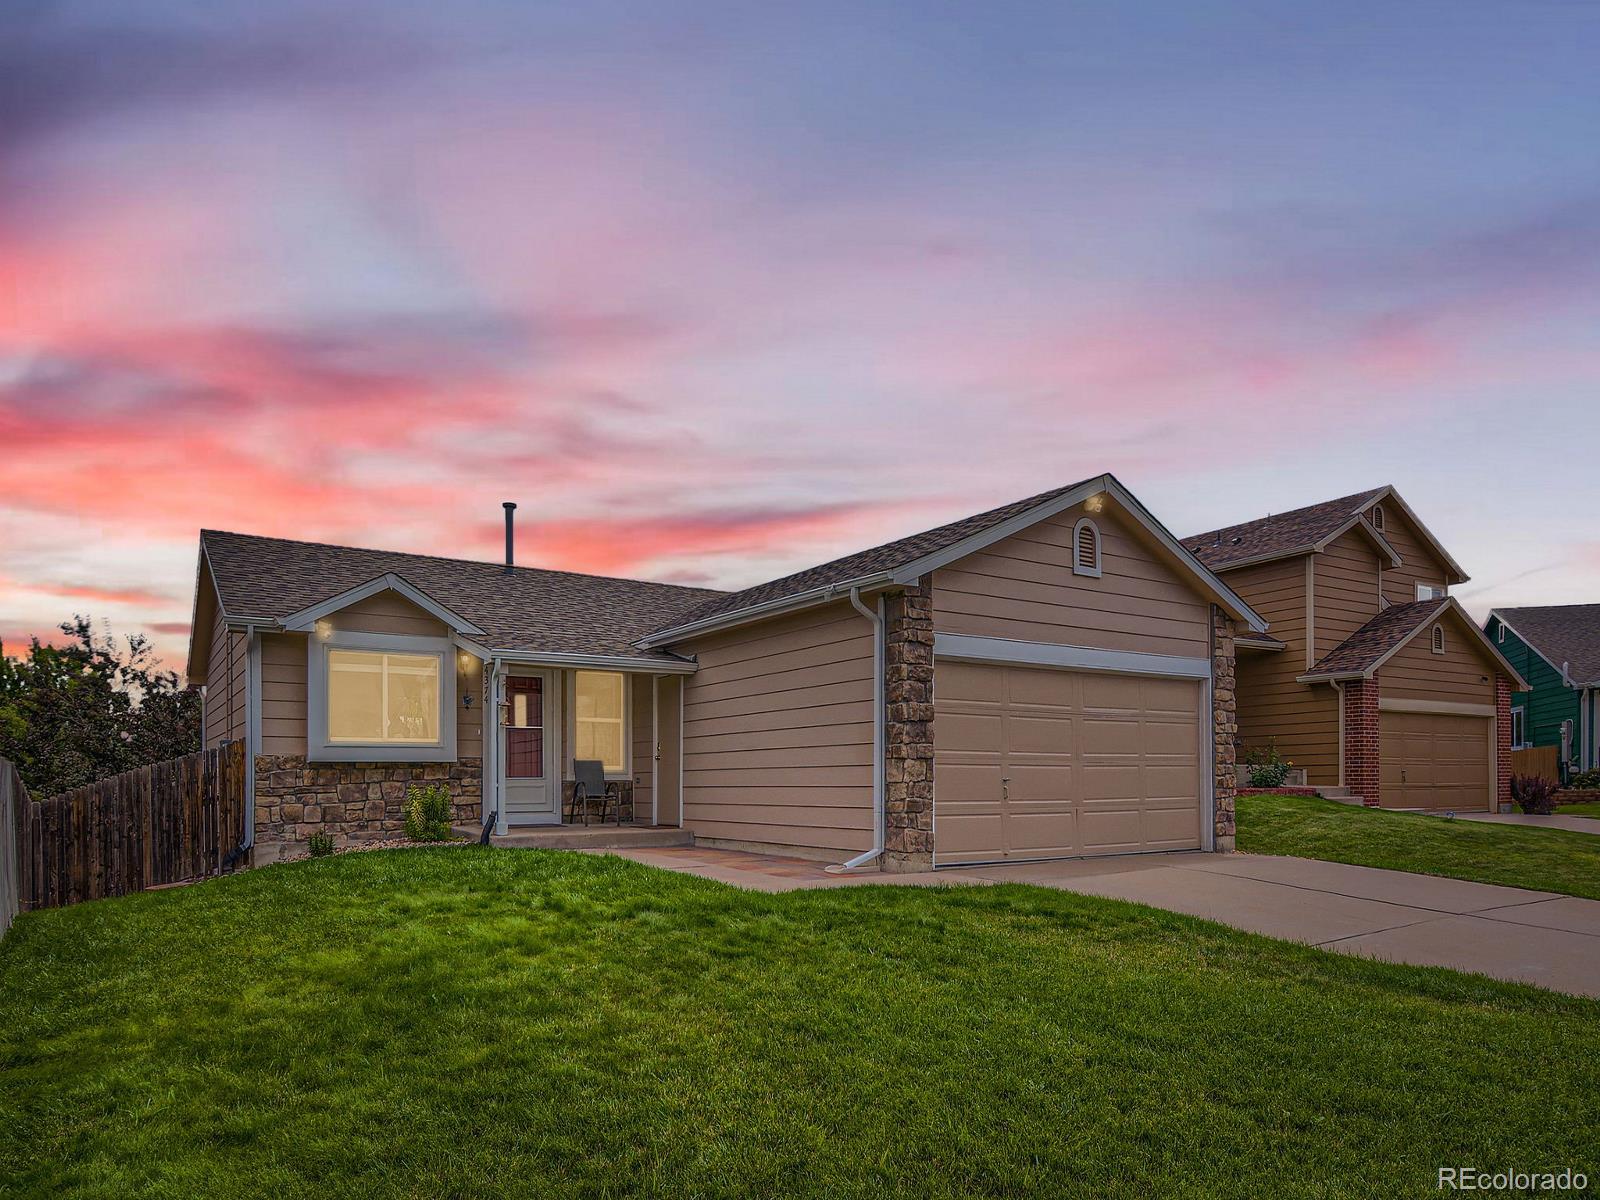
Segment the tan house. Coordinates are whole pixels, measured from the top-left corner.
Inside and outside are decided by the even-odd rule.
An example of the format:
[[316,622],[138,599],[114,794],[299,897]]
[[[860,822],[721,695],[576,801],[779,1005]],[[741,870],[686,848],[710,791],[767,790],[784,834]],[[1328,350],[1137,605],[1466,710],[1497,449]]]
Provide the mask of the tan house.
[[1240,753],[1271,745],[1307,773],[1308,784],[1362,798],[1368,805],[1414,809],[1491,810],[1510,800],[1510,694],[1527,684],[1448,592],[1469,578],[1391,485],[1183,539],[1186,547],[1270,622],[1271,636],[1242,636],[1236,641]]
[[602,761],[637,823],[681,827],[706,844],[763,848],[884,869],[1158,850],[1232,847],[1234,632],[1261,639],[1267,623],[1108,474],[1015,503],[735,593],[510,566],[510,508],[506,565],[202,532],[189,675],[205,687],[206,744],[245,738],[253,764],[254,840],[297,841],[318,830],[349,838],[395,829],[409,782],[446,780],[461,819],[504,831],[562,821],[575,759]]

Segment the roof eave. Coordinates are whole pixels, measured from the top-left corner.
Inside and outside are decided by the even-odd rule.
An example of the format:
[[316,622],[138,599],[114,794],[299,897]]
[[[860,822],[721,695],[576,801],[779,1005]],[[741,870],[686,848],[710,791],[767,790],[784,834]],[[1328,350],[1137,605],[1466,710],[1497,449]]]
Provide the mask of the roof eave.
[[635,641],[633,645],[641,649],[658,649],[670,644],[716,632],[762,618],[786,614],[829,602],[854,589],[878,588],[894,582],[894,573],[879,572],[871,575],[811,589],[755,605],[751,605],[657,632]]
[[1454,576],[1446,580],[1447,586],[1468,582],[1471,578],[1445,548],[1442,543],[1420,519],[1410,506],[1392,485],[1386,485],[1376,493],[1369,497],[1361,507],[1356,510],[1358,514],[1385,499],[1391,499],[1397,503],[1402,511]]

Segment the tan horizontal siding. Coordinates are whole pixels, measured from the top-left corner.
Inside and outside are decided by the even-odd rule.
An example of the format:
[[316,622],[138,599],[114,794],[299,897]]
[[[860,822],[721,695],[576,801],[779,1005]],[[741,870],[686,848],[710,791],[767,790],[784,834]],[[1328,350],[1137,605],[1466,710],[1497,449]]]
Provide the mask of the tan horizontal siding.
[[308,646],[306,634],[297,633],[268,633],[261,635],[262,694],[262,753],[270,755],[304,755],[306,751],[307,699],[306,691]]
[[642,822],[653,822],[654,744],[652,738],[652,679],[646,676],[636,676],[631,679],[632,764],[634,785],[633,794],[634,820]]
[[1330,544],[1323,554],[1312,556],[1315,574],[1314,588],[1315,660],[1328,653],[1380,612],[1378,589],[1378,558],[1376,549],[1365,535],[1352,530]]
[[1391,499],[1382,503],[1385,516],[1383,535],[1404,561],[1399,568],[1389,566],[1386,559],[1383,571],[1383,588],[1385,597],[1392,603],[1404,603],[1416,600],[1415,587],[1418,582],[1436,585],[1445,584],[1448,569],[1405,515],[1399,505]]
[[1434,654],[1430,648],[1431,626],[1425,628],[1378,671],[1381,698],[1483,704],[1493,704],[1495,696],[1493,680],[1496,670],[1477,643],[1456,621],[1445,620],[1446,643],[1444,655]]
[[344,631],[431,637],[446,637],[449,631],[444,624],[399,594],[391,591],[382,591],[348,606],[329,616],[328,620],[333,628]]
[[937,571],[933,575],[934,626],[937,632],[1084,646],[1102,649],[1194,656],[1209,653],[1208,602],[1134,533],[1124,519],[1109,510],[1091,514],[1101,534],[1102,577],[1076,576],[1072,570],[1072,529],[1085,512],[1075,509],[1042,522]]
[[871,844],[873,638],[867,621],[843,602],[745,627],[681,647],[698,658],[699,670],[685,681],[684,744],[685,823],[697,836],[821,849],[860,850]]
[[[1307,666],[1307,556],[1301,555],[1227,572],[1223,579],[1269,623],[1269,634],[1287,643],[1283,652],[1240,652],[1237,662],[1237,710],[1240,755],[1251,748],[1275,745],[1284,757],[1305,768],[1313,785],[1336,786],[1338,774],[1338,701],[1332,687],[1314,687],[1297,681]],[[1320,641],[1323,627],[1319,616],[1316,629]],[[1319,614],[1321,578],[1317,578]]]

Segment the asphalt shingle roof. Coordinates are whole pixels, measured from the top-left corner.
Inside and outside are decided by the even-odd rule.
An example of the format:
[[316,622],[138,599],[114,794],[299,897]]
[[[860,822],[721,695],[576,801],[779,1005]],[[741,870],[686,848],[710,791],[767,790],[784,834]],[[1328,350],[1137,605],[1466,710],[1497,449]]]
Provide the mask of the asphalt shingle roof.
[[1275,554],[1287,554],[1310,548],[1368,506],[1386,489],[1377,488],[1244,523],[1183,538],[1181,543],[1212,570],[1224,569],[1233,564]]
[[1450,605],[1448,597],[1393,605],[1383,610],[1320,659],[1307,673],[1313,675],[1355,673],[1366,671],[1387,653]]
[[1559,670],[1563,663],[1567,664],[1570,677],[1579,684],[1600,683],[1600,604],[1498,608],[1492,611]]
[[760,584],[737,592],[719,594],[682,613],[677,620],[660,628],[673,628],[821,588],[895,570],[1057,498],[1090,481],[1084,480],[1045,492]]
[[655,629],[678,623],[682,612],[724,595],[709,589],[520,567],[508,574],[502,564],[295,541],[205,529],[201,536],[225,612],[232,617],[282,618],[390,572],[398,575],[437,602],[483,629],[490,649],[663,658],[664,654],[636,650],[633,643]]

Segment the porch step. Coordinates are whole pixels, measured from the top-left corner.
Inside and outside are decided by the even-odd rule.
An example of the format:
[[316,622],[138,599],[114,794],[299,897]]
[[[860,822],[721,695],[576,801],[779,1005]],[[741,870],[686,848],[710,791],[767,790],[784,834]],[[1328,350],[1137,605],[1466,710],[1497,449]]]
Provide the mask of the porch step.
[[1323,798],[1354,806],[1364,806],[1365,802],[1363,797],[1353,794],[1348,788],[1342,787],[1325,788],[1319,789]]
[[[580,824],[513,828],[509,833],[491,835],[491,845],[510,848],[604,849],[686,846],[693,845],[693,834],[686,830],[668,826],[634,825],[591,825],[586,827]],[[458,827],[457,832],[466,837],[478,837],[482,830],[468,827]]]

